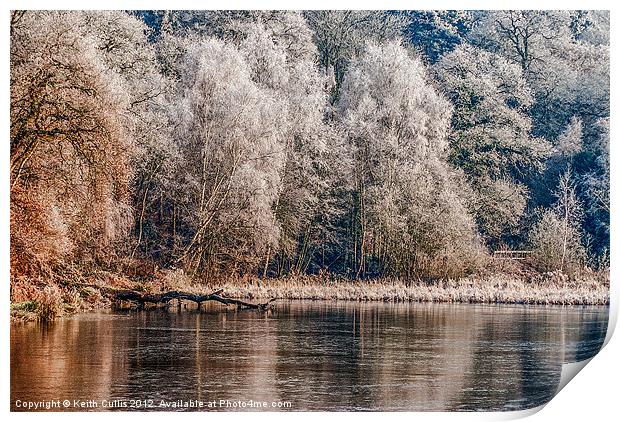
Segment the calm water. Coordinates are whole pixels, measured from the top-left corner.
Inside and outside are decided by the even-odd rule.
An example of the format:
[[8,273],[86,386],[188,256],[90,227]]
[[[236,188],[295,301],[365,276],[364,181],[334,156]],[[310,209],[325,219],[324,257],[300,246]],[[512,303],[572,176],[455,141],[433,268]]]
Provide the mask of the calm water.
[[[551,399],[559,382],[561,363],[589,358],[597,352],[604,341],[608,317],[608,307],[549,307],[500,305],[402,304],[296,301],[279,303],[273,311],[219,311],[219,304],[204,310],[155,310],[126,313],[84,314],[48,325],[28,324],[11,326],[11,409],[20,411],[15,401],[71,400],[71,405],[64,410],[76,410],[73,400],[94,401],[99,405],[85,410],[131,410],[120,405],[144,405],[143,400],[155,410],[175,410],[159,406],[177,401],[203,401],[203,410],[235,410],[240,408],[219,407],[220,400],[268,402],[268,411],[279,405],[291,410],[511,410],[534,407]],[[215,401],[219,406],[210,409],[207,403]]]

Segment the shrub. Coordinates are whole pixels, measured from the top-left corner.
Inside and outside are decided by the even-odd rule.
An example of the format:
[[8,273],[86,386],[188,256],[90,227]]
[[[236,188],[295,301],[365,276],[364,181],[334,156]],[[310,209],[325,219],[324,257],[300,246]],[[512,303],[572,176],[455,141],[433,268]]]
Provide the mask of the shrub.
[[561,271],[570,274],[574,273],[584,266],[586,253],[580,239],[581,235],[576,227],[558,217],[553,211],[545,211],[540,219],[530,233],[530,243],[534,252],[534,264],[540,271]]
[[37,298],[35,299],[36,305],[35,312],[39,321],[52,321],[62,313],[63,306],[61,290],[55,286],[46,286],[43,290],[37,294]]

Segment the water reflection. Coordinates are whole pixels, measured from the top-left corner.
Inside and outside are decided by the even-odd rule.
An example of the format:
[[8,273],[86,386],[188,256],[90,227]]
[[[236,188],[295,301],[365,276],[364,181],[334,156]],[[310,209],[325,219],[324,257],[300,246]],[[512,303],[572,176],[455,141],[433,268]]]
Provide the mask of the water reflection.
[[111,400],[152,399],[156,405],[161,400],[250,400],[272,402],[291,402],[291,410],[513,410],[536,406],[549,400],[557,388],[562,363],[588,358],[596,353],[604,340],[608,316],[608,307],[541,307],[496,305],[402,304],[294,301],[279,304],[275,310],[266,313],[249,311],[223,312],[216,305],[204,311],[157,310],[124,314],[96,314],[82,315],[50,325],[31,324],[11,327],[11,408],[16,411],[15,400]]

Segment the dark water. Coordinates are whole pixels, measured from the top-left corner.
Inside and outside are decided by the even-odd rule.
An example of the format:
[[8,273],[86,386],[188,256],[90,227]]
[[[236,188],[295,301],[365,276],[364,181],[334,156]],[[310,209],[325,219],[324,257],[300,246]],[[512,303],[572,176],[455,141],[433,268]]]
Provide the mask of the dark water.
[[[266,402],[267,410],[278,410],[278,405],[290,410],[512,410],[534,407],[551,399],[559,382],[561,364],[591,357],[599,350],[606,334],[608,307],[548,307],[501,305],[401,304],[297,301],[278,304],[274,311],[220,311],[218,305],[201,311],[152,310],[120,314],[105,313],[81,315],[49,325],[31,324],[11,326],[11,410],[23,410],[23,403],[57,400],[61,410],[132,410],[131,406],[161,410],[174,410],[161,405],[182,401],[203,402],[202,410],[237,410],[241,408],[227,406],[219,400],[244,401],[244,410],[257,410],[248,401]],[[89,407],[79,409],[74,400],[84,400]],[[70,400],[70,406],[64,407],[62,400]]]

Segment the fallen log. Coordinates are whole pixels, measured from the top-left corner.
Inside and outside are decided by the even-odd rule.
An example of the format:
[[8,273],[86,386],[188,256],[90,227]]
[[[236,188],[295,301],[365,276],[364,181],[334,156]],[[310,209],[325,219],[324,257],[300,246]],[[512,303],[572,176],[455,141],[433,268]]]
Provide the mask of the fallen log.
[[228,298],[222,295],[223,289],[221,289],[209,294],[195,294],[178,291],[172,291],[156,294],[141,293],[133,290],[118,290],[114,292],[114,297],[118,300],[122,300],[135,302],[143,306],[147,303],[157,304],[160,303],[167,303],[174,299],[191,301],[196,303],[200,306],[201,303],[207,301],[216,301],[226,305],[235,305],[239,308],[243,308],[265,310],[269,308],[272,302],[276,300],[275,297],[264,303],[250,303],[238,299]]

